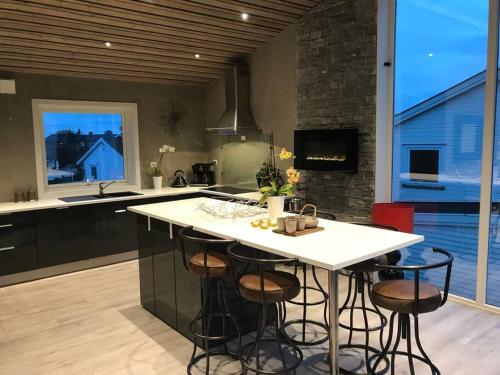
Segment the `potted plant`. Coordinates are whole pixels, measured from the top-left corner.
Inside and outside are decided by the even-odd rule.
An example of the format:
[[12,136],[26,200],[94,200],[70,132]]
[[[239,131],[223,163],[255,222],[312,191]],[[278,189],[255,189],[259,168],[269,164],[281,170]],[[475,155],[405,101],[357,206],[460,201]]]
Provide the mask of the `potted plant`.
[[[284,182],[281,171],[275,164],[274,152],[273,152],[269,162],[264,164],[260,171],[262,179],[266,179],[269,181],[269,185],[260,186],[260,191],[262,195],[260,199],[261,204],[267,203],[271,222],[276,222],[278,217],[283,216],[284,212],[284,197],[293,194],[293,186],[299,182],[300,178],[300,172],[291,167],[286,170],[287,179],[286,183]],[[280,160],[288,160],[294,158],[292,152],[288,151],[284,148],[282,148],[279,154]]]
[[153,179],[154,189],[159,190],[162,188],[162,180],[163,174],[161,168],[162,162],[164,157],[167,152],[175,152],[175,147],[170,145],[164,145],[158,149],[160,154],[158,162],[152,161],[150,164],[151,168],[151,172]]

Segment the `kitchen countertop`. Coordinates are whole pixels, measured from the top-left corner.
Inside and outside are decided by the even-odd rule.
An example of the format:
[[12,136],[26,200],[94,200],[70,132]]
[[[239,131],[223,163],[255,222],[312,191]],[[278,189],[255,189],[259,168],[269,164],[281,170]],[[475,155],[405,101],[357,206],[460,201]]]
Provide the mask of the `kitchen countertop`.
[[0,203],[0,214],[4,214],[16,212],[35,210],[53,208],[74,206],[81,205],[96,204],[139,199],[186,194],[200,192],[201,188],[197,187],[174,188],[168,187],[159,190],[152,189],[132,190],[135,192],[143,194],[125,197],[118,197],[95,200],[92,200],[68,203],[56,198],[41,199],[37,201],[27,202],[18,202],[20,203],[10,202]]
[[[81,201],[77,202],[65,202],[57,198],[49,198],[31,202],[18,202],[20,203],[10,202],[0,203],[0,215],[18,212],[44,209],[66,207],[81,205],[96,204],[141,199],[195,193],[203,192],[208,194],[212,192],[204,191],[202,187],[194,187],[188,186],[183,188],[176,188],[166,187],[159,190],[152,189],[130,190],[134,192],[140,193],[143,195],[138,195],[123,197],[117,197],[94,200]],[[261,195],[258,191],[254,192],[239,194],[233,196],[236,198],[248,200],[259,200]],[[216,193],[216,195],[229,196],[226,194]],[[110,192],[114,192],[112,189]]]
[[[251,218],[222,218],[213,216],[199,208],[203,205],[221,205],[220,201],[203,197],[182,200],[129,207],[129,211],[180,226],[193,226],[195,230],[222,238],[239,240],[242,244],[281,256],[300,259],[300,261],[334,271],[359,262],[423,241],[424,237],[419,235],[385,230],[329,220],[320,219],[320,224],[325,230],[298,237],[292,237],[273,233],[270,229],[264,230],[250,226]],[[228,207],[227,212],[232,212],[236,207]],[[229,201],[228,205],[238,205]],[[262,209],[262,214],[266,214],[266,210]]]

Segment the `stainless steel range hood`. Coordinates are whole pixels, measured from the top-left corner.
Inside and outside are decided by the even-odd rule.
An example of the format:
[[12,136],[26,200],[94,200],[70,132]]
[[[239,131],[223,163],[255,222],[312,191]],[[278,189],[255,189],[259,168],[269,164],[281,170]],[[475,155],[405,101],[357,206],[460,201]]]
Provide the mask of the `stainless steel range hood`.
[[250,74],[248,66],[243,63],[238,63],[225,73],[225,87],[226,109],[217,122],[215,127],[206,129],[210,134],[217,135],[245,135],[260,134],[263,132],[258,128],[250,108]]

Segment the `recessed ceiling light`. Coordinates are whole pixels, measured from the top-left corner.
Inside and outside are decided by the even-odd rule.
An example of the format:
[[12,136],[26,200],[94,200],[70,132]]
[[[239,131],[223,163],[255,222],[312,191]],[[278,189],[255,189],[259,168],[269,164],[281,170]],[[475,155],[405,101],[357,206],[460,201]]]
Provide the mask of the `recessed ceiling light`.
[[248,20],[249,16],[249,14],[245,12],[244,11],[241,15],[241,17],[244,21]]
[[434,56],[433,53],[428,53],[428,57],[433,57]]
[[112,43],[111,45],[111,42],[108,41],[104,43],[106,47],[109,47],[107,48],[111,47]]
[[199,59],[200,58],[200,54],[197,53],[193,56],[195,56],[195,58]]

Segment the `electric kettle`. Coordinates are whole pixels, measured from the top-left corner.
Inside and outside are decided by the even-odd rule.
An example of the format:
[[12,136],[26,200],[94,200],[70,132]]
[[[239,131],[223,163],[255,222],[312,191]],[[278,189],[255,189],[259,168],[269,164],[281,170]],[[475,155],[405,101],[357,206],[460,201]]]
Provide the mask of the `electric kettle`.
[[172,184],[171,187],[176,188],[186,187],[187,185],[187,181],[183,170],[176,170],[173,177],[174,179]]

